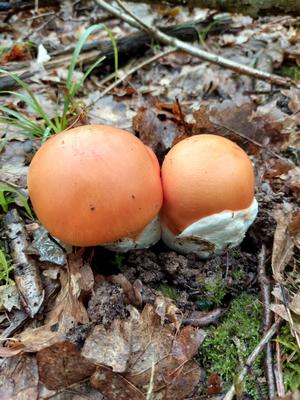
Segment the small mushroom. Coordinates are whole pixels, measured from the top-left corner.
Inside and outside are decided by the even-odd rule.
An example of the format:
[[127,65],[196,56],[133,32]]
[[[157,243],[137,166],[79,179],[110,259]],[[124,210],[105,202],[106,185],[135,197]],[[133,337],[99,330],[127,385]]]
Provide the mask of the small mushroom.
[[37,216],[44,227],[55,237],[68,244],[80,246],[106,245],[120,251],[126,251],[132,248],[148,247],[158,241],[161,234],[158,216],[162,203],[162,191],[159,167],[156,157],[140,140],[130,133],[110,126],[98,125],[85,125],[57,134],[44,143],[33,158],[29,168],[28,179],[29,196]]
[[163,241],[171,248],[183,253],[194,252],[201,257],[206,258],[216,254],[220,254],[227,248],[238,246],[242,241],[247,230],[257,216],[258,206],[254,194],[254,173],[251,161],[247,155],[237,144],[221,136],[206,134],[192,136],[178,143],[171,149],[165,158],[162,167],[162,179],[164,198],[164,202],[161,215],[162,233]]

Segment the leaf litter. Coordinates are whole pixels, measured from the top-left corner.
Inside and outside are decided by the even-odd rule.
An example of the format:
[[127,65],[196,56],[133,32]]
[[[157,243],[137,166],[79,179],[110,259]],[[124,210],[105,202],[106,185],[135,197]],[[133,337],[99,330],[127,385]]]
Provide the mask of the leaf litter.
[[[38,267],[36,279],[41,281],[46,294],[37,293],[37,309],[30,313],[23,296],[20,303],[17,295],[6,292],[7,299],[3,304],[12,321],[0,320],[2,339],[1,360],[0,398],[50,398],[65,399],[69,390],[75,400],[80,397],[114,399],[146,399],[150,389],[153,399],[183,399],[205,393],[215,380],[215,376],[205,378],[205,371],[193,360],[207,333],[199,328],[218,321],[226,312],[228,303],[225,299],[221,308],[215,306],[207,312],[198,308],[202,292],[208,295],[203,282],[226,278],[226,289],[233,297],[238,290],[257,290],[255,284],[257,257],[262,241],[268,244],[275,286],[273,292],[278,303],[271,305],[272,310],[291,325],[293,331],[299,333],[299,268],[298,264],[300,179],[299,166],[299,91],[295,89],[278,89],[209,64],[186,54],[175,52],[129,76],[123,84],[99,100],[86,113],[86,107],[97,99],[107,84],[102,81],[108,72],[115,73],[111,65],[97,71],[81,90],[78,101],[86,122],[112,124],[134,132],[155,151],[161,160],[170,147],[179,140],[193,134],[210,133],[223,135],[237,141],[250,155],[256,169],[257,181],[257,197],[260,203],[260,211],[256,222],[249,231],[239,254],[231,253],[205,262],[191,255],[183,256],[170,251],[160,244],[151,250],[130,252],[118,265],[112,254],[104,250],[73,254],[67,248],[67,254],[36,227],[32,231],[25,215],[21,213],[29,238],[24,253]],[[51,51],[62,51],[76,42],[91,19],[108,17],[92,7],[85,10],[65,6],[60,9],[57,20],[42,14],[38,18],[30,11],[23,11],[3,24],[7,31],[4,43],[10,49],[0,55],[4,67],[16,71],[35,63],[39,52],[16,47],[15,40],[27,36],[45,50],[43,61],[30,80],[30,86],[50,115],[55,116],[62,86],[67,74],[67,58],[55,59]],[[276,17],[254,20],[249,17],[231,15],[232,21],[229,31],[205,38],[202,45],[230,59],[270,71],[281,68],[286,63],[299,64],[297,48],[299,34],[295,19],[290,17]],[[15,129],[4,127],[1,134],[0,167],[1,180],[26,190],[26,175],[29,162],[40,142],[23,137]],[[157,24],[182,22],[200,15],[205,18],[207,11],[163,8],[156,10],[147,5],[134,5],[132,9],[142,17]],[[107,22],[114,35],[121,37],[135,30],[113,19]],[[0,99],[2,103],[36,118],[15,96]],[[161,284],[175,287],[175,299],[171,300],[162,294]],[[108,36],[101,30],[91,40],[103,40]],[[239,282],[235,278],[238,272],[245,275]],[[52,68],[46,68],[47,64],[55,61]],[[218,380],[214,385],[220,391]],[[110,272],[103,276],[103,269]],[[79,80],[82,70],[77,72]]]

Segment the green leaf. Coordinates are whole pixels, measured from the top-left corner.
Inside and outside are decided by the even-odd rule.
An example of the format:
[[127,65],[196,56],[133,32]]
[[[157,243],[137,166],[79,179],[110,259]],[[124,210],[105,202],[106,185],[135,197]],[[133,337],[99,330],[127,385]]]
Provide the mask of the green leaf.
[[8,212],[8,206],[12,201],[9,199],[5,198],[5,194],[6,192],[11,193],[16,195],[22,204],[25,209],[28,216],[32,219],[34,219],[32,212],[25,197],[20,192],[6,184],[0,184],[0,204],[4,212]]

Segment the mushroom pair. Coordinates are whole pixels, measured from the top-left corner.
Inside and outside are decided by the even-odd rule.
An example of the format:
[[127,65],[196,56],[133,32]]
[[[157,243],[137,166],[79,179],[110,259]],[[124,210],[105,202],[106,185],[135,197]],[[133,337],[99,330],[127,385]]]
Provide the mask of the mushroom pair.
[[160,239],[161,235],[168,246],[183,253],[193,251],[204,257],[220,253],[227,247],[233,247],[240,243],[257,213],[257,203],[254,197],[254,177],[252,165],[245,152],[230,140],[214,135],[198,135],[184,140],[173,147],[164,160],[161,180],[159,163],[154,153],[137,138],[124,130],[102,125],[87,125],[65,131],[54,136],[41,146],[31,162],[28,177],[29,195],[38,218],[48,231],[55,237],[69,244],[80,246],[104,245],[110,249],[124,251],[134,248],[150,247]]

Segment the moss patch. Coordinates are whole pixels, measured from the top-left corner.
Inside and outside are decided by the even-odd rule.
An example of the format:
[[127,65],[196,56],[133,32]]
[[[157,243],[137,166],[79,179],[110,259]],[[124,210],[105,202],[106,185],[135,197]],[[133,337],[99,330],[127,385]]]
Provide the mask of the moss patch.
[[[243,365],[246,359],[257,345],[261,338],[262,308],[258,299],[253,295],[244,293],[233,301],[227,315],[219,326],[211,328],[208,335],[203,344],[199,356],[199,360],[202,365],[209,374],[216,373],[220,375],[224,383],[223,388],[225,389],[235,381],[237,373]],[[254,364],[246,380],[242,390],[255,399],[259,399],[260,395],[257,383],[263,378],[262,361],[262,357],[259,357]]]

